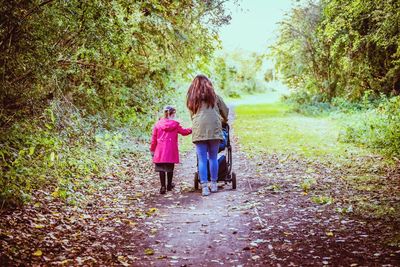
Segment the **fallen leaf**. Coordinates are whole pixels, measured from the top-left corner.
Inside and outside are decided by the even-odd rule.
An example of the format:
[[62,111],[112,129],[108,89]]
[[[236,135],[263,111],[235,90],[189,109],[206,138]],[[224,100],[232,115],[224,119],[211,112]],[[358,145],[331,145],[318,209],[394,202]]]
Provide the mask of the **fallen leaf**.
[[168,257],[164,255],[161,255],[156,258],[158,259],[165,259]]
[[256,261],[260,259],[260,256],[256,255],[251,257],[252,259],[252,260]]
[[152,215],[156,212],[157,212],[158,209],[156,208],[150,208],[146,213],[147,216],[151,216]]
[[63,265],[68,263],[74,260],[68,259],[65,260],[61,261],[62,262],[57,262],[57,264]]
[[32,255],[35,256],[39,257],[43,255],[42,251],[39,249],[35,251]]
[[146,248],[144,252],[145,252],[146,255],[154,255],[154,250],[150,248]]
[[130,266],[130,264],[129,264],[124,256],[118,256],[118,261],[124,266]]

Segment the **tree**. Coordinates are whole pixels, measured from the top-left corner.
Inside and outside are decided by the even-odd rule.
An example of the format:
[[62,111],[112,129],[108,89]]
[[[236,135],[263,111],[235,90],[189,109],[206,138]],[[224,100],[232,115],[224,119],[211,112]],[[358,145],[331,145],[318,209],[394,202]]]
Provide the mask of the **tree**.
[[[1,114],[14,114],[16,110],[30,112],[42,109],[46,101],[56,98],[66,98],[77,106],[92,114],[102,110],[114,115],[122,110],[131,109],[135,112],[146,113],[160,104],[153,101],[159,99],[169,91],[169,79],[176,73],[188,74],[195,67],[195,63],[211,55],[215,45],[217,26],[229,22],[229,16],[225,15],[222,0],[195,0],[175,1],[167,0],[133,1],[120,0],[68,1],[6,1],[0,8],[1,25],[0,38],[0,76],[2,80],[0,91]],[[3,125],[7,120],[3,117],[1,121]]]
[[393,92],[400,91],[398,87],[400,74],[399,47],[400,34],[399,30],[400,12],[399,2],[394,0],[387,1],[383,0],[373,1],[324,0],[322,1],[309,1],[302,5],[298,5],[291,10],[285,20],[281,22],[280,34],[277,42],[271,49],[271,56],[275,57],[277,62],[276,66],[286,83],[291,87],[320,96],[322,100],[328,101],[337,96],[342,96],[352,99],[360,99],[365,92],[370,90],[388,95]]

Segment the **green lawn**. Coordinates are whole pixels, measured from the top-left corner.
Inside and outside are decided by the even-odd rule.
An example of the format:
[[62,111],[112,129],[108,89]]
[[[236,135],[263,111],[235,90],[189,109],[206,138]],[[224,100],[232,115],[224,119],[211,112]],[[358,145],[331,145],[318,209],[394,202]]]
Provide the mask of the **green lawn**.
[[[337,158],[346,156],[353,152],[359,154],[364,154],[365,152],[358,148],[351,145],[338,142],[339,128],[335,121],[326,117],[308,117],[298,114],[290,112],[289,108],[286,104],[279,102],[270,103],[268,95],[260,95],[257,99],[257,104],[252,104],[248,103],[236,106],[235,110],[236,114],[236,118],[234,123],[235,135],[238,136],[241,145],[248,153],[258,153],[262,152],[273,153],[291,154],[308,157],[316,157],[320,158],[331,157]],[[262,98],[264,98],[266,103],[262,104]],[[256,99],[253,95],[252,99]]]

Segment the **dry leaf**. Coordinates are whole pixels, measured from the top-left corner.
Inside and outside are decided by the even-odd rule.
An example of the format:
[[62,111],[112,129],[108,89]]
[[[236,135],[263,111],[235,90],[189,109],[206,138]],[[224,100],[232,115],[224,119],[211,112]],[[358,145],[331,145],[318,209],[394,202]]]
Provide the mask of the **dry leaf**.
[[150,248],[146,248],[148,249],[144,249],[146,250],[144,251],[146,255],[154,255],[154,250]]
[[43,255],[42,251],[39,249],[35,251],[32,255],[35,256],[39,257]]

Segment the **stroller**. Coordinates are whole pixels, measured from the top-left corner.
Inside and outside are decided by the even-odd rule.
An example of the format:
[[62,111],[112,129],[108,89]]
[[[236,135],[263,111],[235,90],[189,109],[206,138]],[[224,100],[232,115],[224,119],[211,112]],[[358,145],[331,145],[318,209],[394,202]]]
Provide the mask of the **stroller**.
[[[225,182],[225,184],[232,183],[232,189],[236,189],[236,176],[235,172],[232,172],[232,148],[230,142],[230,128],[227,123],[222,125],[223,135],[223,140],[220,145],[218,153],[222,154],[218,156],[218,178],[217,182]],[[198,171],[196,170],[194,178],[194,187],[196,190],[199,189],[200,180]],[[210,171],[208,168],[208,179],[210,182]],[[197,169],[198,167],[198,158],[197,160]],[[224,152],[223,155],[221,152]]]

